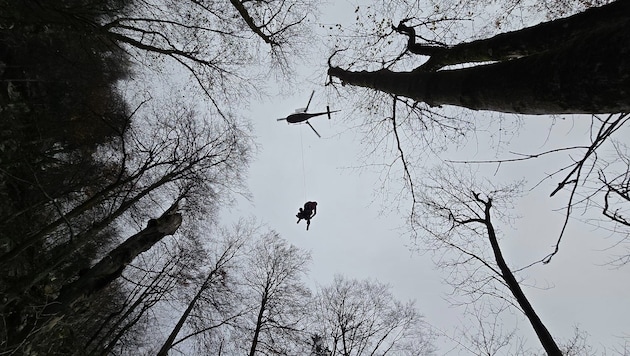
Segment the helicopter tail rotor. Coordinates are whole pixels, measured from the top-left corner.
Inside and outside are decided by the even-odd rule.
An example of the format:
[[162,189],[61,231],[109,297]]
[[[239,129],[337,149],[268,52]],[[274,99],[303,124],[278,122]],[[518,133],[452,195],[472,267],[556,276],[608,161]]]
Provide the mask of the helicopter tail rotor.
[[326,112],[328,116],[329,121],[331,118],[331,114],[334,113],[342,111],[340,110],[335,110],[331,111],[329,107],[330,106],[327,106],[327,110]]

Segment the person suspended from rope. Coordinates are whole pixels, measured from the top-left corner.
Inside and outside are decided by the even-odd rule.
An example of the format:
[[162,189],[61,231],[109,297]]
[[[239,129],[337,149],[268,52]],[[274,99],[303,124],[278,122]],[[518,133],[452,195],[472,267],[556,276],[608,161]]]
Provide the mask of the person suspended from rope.
[[317,211],[316,212],[317,206],[317,202],[311,201],[309,201],[305,203],[303,208],[299,208],[299,210],[296,216],[298,219],[297,223],[299,224],[299,222],[303,219],[307,222],[306,230],[308,230],[310,225],[310,220],[316,215]]

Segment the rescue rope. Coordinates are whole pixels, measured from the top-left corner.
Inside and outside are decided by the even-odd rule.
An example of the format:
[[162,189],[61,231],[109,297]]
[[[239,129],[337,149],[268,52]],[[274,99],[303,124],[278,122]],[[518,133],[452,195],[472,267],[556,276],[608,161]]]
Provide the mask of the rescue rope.
[[300,129],[301,149],[302,163],[303,183],[303,187],[304,201],[308,201],[306,199],[307,192],[306,191],[306,179],[304,157],[303,138],[302,132],[303,130],[303,125],[300,125]]

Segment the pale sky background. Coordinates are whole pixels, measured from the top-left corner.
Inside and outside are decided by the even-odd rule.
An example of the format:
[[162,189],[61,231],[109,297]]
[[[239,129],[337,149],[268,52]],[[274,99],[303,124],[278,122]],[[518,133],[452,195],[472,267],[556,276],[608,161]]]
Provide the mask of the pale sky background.
[[[355,169],[362,161],[362,152],[370,147],[363,144],[361,134],[353,128],[362,120],[347,110],[348,103],[340,102],[322,85],[307,83],[304,88],[288,96],[279,96],[250,104],[244,115],[251,119],[260,150],[249,170],[248,186],[253,196],[251,202],[241,198],[225,215],[224,222],[244,216],[254,216],[293,244],[312,253],[310,280],[312,285],[329,283],[335,274],[361,279],[370,278],[391,284],[394,294],[401,300],[413,299],[429,324],[445,333],[436,342],[439,355],[469,355],[463,348],[451,349],[455,343],[446,336],[458,337],[457,329],[467,318],[462,307],[452,307],[446,299],[450,287],[442,282],[446,272],[434,268],[431,255],[410,252],[408,237],[402,234],[409,202],[398,203],[382,198],[382,177],[380,169]],[[526,283],[540,288],[524,287],[525,292],[541,318],[559,342],[573,336],[575,326],[588,333],[588,341],[601,355],[604,347],[620,347],[630,336],[630,300],[629,267],[614,268],[606,264],[614,251],[604,250],[614,242],[604,232],[574,219],[570,224],[559,253],[548,265],[536,265],[525,272]],[[518,201],[516,215],[522,216],[513,227],[499,226],[504,235],[501,244],[509,265],[514,268],[536,261],[551,252],[562,223],[562,213],[553,210],[563,206],[566,196],[548,198],[560,178],[555,178]],[[520,134],[510,139],[509,149],[525,153],[535,153],[573,142],[584,144],[588,134],[588,118],[570,117],[556,120],[550,135],[551,118],[525,116]],[[481,168],[499,181],[526,178],[528,190],[548,173],[569,162],[567,155],[560,154],[547,159],[502,166],[494,176],[495,166]],[[305,106],[312,89],[316,91],[309,111],[323,111],[328,104],[333,109],[345,109],[328,120],[323,116],[310,120],[323,138],[319,139],[306,125],[290,125],[275,120]],[[452,156],[464,159],[495,159],[495,152],[489,152],[483,135]],[[295,215],[306,199],[318,201],[318,214],[312,221],[310,231],[306,231],[304,221],[297,225]],[[321,18],[329,18],[332,10],[340,19],[353,17],[354,6],[337,1],[333,8],[326,8]],[[528,321],[519,316],[517,334],[528,339],[528,345],[541,349]],[[399,162],[385,190],[389,194],[397,192],[403,182]],[[305,82],[325,61],[328,54],[323,52],[322,58],[305,64],[301,73]],[[506,319],[504,328],[508,332],[513,328],[513,321]]]

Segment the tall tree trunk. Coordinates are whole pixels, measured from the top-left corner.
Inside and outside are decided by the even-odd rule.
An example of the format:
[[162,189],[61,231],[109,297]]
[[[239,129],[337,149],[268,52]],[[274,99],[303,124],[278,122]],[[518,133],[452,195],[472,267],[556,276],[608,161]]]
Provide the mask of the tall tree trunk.
[[[0,311],[15,300],[20,298],[22,294],[38,283],[49,276],[52,271],[63,263],[77,251],[92,241],[103,230],[135,204],[143,198],[158,188],[170,182],[174,178],[170,175],[166,175],[127,200],[121,203],[117,209],[98,221],[94,221],[88,229],[76,235],[71,242],[66,245],[55,246],[50,253],[50,264],[33,275],[28,277],[29,279],[22,284],[15,286],[13,290],[8,293],[3,304],[0,307]],[[5,262],[17,256],[33,244],[44,236],[38,236],[40,237],[27,239],[3,256],[8,256],[6,261],[0,262],[0,266]]]
[[254,333],[250,350],[249,356],[254,356],[256,351],[260,332],[262,328],[263,324],[263,316],[266,309],[267,297],[267,293],[265,292],[262,298],[259,311],[256,322]]
[[149,249],[156,243],[166,236],[174,234],[181,224],[182,219],[181,214],[175,214],[163,216],[156,220],[152,220],[146,228],[131,237],[113,250],[96,264],[80,276],[78,280],[62,287],[58,298],[45,309],[43,315],[54,314],[58,314],[54,311],[60,312],[64,309],[70,308],[79,301],[99,291],[104,288],[121,275],[125,267],[136,257]]
[[216,273],[216,269],[213,269],[205,280],[202,285],[197,292],[182,315],[159,351],[158,350],[157,356],[167,356],[169,351],[173,344],[176,338],[191,312],[194,307],[204,291],[208,288],[211,282],[212,278]]
[[[71,312],[75,304],[85,299],[104,288],[121,275],[125,267],[136,257],[150,248],[164,237],[175,233],[182,222],[182,215],[174,212],[176,203],[158,219],[152,219],[146,228],[129,238],[109,253],[91,268],[81,274],[77,280],[63,286],[60,291],[59,296],[45,307],[40,316],[31,329],[36,333],[49,331],[63,318],[66,313]],[[25,340],[16,340],[15,344],[20,344]]]
[[443,46],[427,45],[415,42],[415,31],[413,27],[407,27],[402,23],[394,29],[408,36],[409,40],[407,48],[412,53],[431,57],[419,69],[427,71],[435,71],[445,66],[466,63],[498,61],[510,60],[551,50],[565,45],[607,27],[614,27],[618,28],[626,22],[630,11],[630,1],[624,0],[614,2],[605,6],[590,8],[583,12],[568,17],[546,22],[519,30],[499,34],[490,38],[461,43],[453,46]]
[[[614,113],[630,111],[630,15],[630,11],[625,11],[611,22],[598,26],[576,38],[550,50],[516,59],[461,69],[445,70],[434,72],[419,69],[409,72],[395,72],[385,69],[372,72],[364,71],[353,72],[336,67],[329,68],[328,74],[338,78],[345,84],[370,88],[392,94],[407,97],[432,106],[451,105],[477,110],[486,110],[510,113],[531,114]],[[622,0],[625,5],[630,1]],[[511,35],[517,36],[518,30]],[[508,36],[504,41],[510,41]]]
[[496,262],[501,272],[501,276],[532,326],[537,336],[543,347],[549,356],[562,356],[562,353],[552,336],[540,318],[537,314],[522,290],[517,280],[509,267],[503,257],[493,225],[491,221],[491,216],[490,212],[492,205],[492,201],[489,197],[487,201],[482,200],[476,193],[474,198],[485,206],[483,222],[486,227]]
[[[126,184],[143,175],[139,173],[130,178],[110,185],[53,222],[36,233],[32,235],[24,237],[13,249],[0,256],[0,266],[8,262],[16,257],[25,250],[44,238],[62,224],[71,220],[99,204],[118,188],[122,187]],[[142,190],[131,198],[123,202],[115,212],[106,217],[101,221],[92,225],[92,227],[83,234],[93,235],[99,232],[136,202],[156,189],[174,180],[182,172],[176,171],[165,175],[155,182]],[[74,250],[79,248],[89,241],[82,237],[78,239],[80,244]],[[130,194],[127,192],[122,192],[126,195]],[[146,174],[146,169],[142,171]]]

